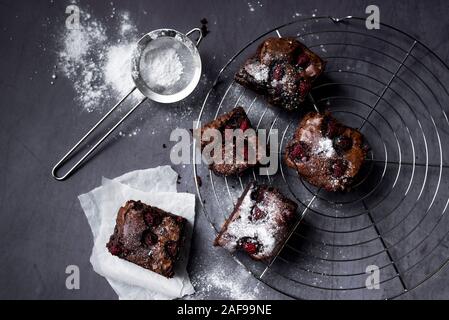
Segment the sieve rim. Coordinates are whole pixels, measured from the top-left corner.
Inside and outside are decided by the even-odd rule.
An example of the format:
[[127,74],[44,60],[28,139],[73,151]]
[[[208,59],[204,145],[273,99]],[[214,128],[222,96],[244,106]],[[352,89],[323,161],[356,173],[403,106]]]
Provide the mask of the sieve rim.
[[[201,76],[202,68],[202,63],[200,55],[196,45],[187,35],[174,29],[166,28],[154,30],[146,34],[138,41],[132,57],[132,66],[131,75],[135,85],[140,92],[149,99],[161,103],[174,103],[182,100],[192,93],[198,84]],[[162,38],[172,38],[186,47],[192,56],[193,64],[193,75],[189,83],[181,90],[172,94],[165,94],[157,93],[147,85],[146,81],[142,78],[140,70],[140,63],[145,49],[150,42]]]

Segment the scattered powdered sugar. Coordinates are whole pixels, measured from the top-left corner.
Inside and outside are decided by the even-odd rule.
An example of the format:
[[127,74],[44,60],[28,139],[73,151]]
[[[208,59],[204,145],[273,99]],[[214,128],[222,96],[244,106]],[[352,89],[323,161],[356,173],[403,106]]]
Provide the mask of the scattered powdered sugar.
[[175,85],[181,78],[183,71],[183,66],[175,49],[171,48],[160,48],[156,54],[153,50],[146,55],[145,60],[145,64],[142,66],[141,71],[142,76],[150,87],[153,88],[159,86],[166,88],[169,88]]
[[253,286],[251,282],[255,279],[241,267],[237,266],[233,271],[225,270],[221,265],[215,265],[212,270],[205,270],[199,274],[192,275],[192,283],[197,291],[191,298],[198,299],[205,298],[209,298],[215,294],[219,294],[223,298],[235,300],[253,300],[258,299],[260,294],[259,283]]
[[313,151],[317,154],[321,154],[328,158],[334,156],[335,152],[334,147],[333,149],[333,144],[332,140],[326,137],[323,137],[318,140],[316,149]]
[[[209,279],[211,284],[216,287],[223,290],[231,299],[241,299],[246,300],[255,299],[255,295],[256,295],[260,292],[256,286],[253,291],[254,292],[249,291],[244,282],[238,281],[234,277],[234,281],[230,281],[230,275],[226,275],[222,270],[218,270],[211,274]],[[235,277],[235,273],[231,276]]]
[[[67,29],[64,40],[64,51],[60,53],[60,56],[68,61],[72,61],[74,62],[78,61],[82,58],[89,53],[90,46],[97,41],[105,41],[104,28],[96,21],[91,21],[89,20],[86,25],[80,25],[80,27],[75,29]],[[67,65],[63,67],[71,67],[71,65]]]
[[327,137],[321,135],[320,128],[322,120],[322,117],[313,117],[315,118],[308,119],[301,133],[300,140],[308,143],[313,145],[312,152],[317,155],[321,155],[327,158],[333,157],[336,152],[333,146],[333,141]]
[[250,12],[255,12],[255,8],[259,7],[261,8],[263,7],[263,3],[260,1],[258,1],[254,3],[248,2],[247,5],[248,3],[248,8]]
[[77,29],[66,29],[62,36],[60,50],[58,54],[60,69],[67,78],[72,81],[77,98],[83,109],[89,112],[96,110],[102,111],[110,105],[105,103],[112,97],[118,100],[120,96],[128,92],[133,86],[130,63],[137,35],[136,27],[131,22],[128,13],[124,13],[119,16],[117,34],[119,38],[112,42],[106,35],[106,29],[101,22],[95,19],[88,12],[81,12],[80,17],[84,18]]
[[[120,17],[120,33],[121,37],[127,37],[128,35],[135,34],[137,33],[137,29],[135,25],[132,22],[130,18],[129,12],[123,12]],[[120,38],[119,41],[121,41]]]
[[282,78],[283,79],[279,80],[274,79],[271,81],[271,85],[274,89],[275,88],[278,86],[283,86],[292,82],[292,78],[289,74],[285,74]]
[[135,46],[134,43],[125,43],[114,46],[111,46],[106,53],[106,61],[104,69],[105,82],[111,86],[114,91],[118,92],[121,96],[127,93],[133,85],[131,74],[131,56]]
[[135,128],[135,129],[128,133],[122,132],[124,131],[119,131],[119,136],[124,137],[130,137],[135,136],[141,131],[140,128]]
[[250,75],[257,81],[266,81],[268,80],[269,72],[269,68],[263,64],[257,61],[250,63],[245,66],[245,69],[248,73]]
[[90,20],[90,16],[88,14],[86,23],[82,24],[76,29],[67,29],[63,37],[63,48],[59,53],[59,59],[61,63],[61,70],[69,79],[73,81],[74,88],[81,103],[83,103],[85,108],[89,111],[95,105],[105,88],[104,83],[102,83],[101,74],[98,69],[96,62],[91,57],[91,47],[97,43],[105,41],[104,29],[102,25],[95,21]]

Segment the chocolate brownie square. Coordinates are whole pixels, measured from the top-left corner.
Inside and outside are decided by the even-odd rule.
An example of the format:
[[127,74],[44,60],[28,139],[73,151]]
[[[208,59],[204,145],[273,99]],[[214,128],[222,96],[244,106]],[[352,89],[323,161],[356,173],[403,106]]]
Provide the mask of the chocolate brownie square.
[[285,157],[286,164],[290,167],[296,169],[300,176],[313,185],[323,188],[328,191],[345,191],[349,189],[365,160],[368,148],[361,133],[357,130],[344,125],[331,116],[330,113],[323,113],[310,112],[301,121],[296,131],[293,139],[289,143],[286,148]]
[[236,82],[248,88],[266,96],[271,104],[282,107],[288,110],[294,110],[299,108],[311,90],[312,82],[324,71],[325,63],[319,56],[310,50],[303,44],[294,38],[268,38],[259,46],[255,54],[247,60],[239,70],[235,76]]
[[158,208],[147,205],[139,201],[129,200],[119,211],[116,220],[116,225],[114,231],[106,245],[110,253],[121,258],[169,278],[174,277],[174,265],[179,256],[180,249],[184,238],[184,233],[187,219],[164,211]]
[[232,252],[236,250],[244,250],[252,259],[270,261],[282,247],[288,236],[292,224],[295,220],[295,213],[297,208],[297,204],[284,196],[276,189],[272,187],[264,185],[258,185],[253,182],[248,185],[238,201],[232,213],[225,222],[221,230],[215,240],[214,245],[223,247]]
[[[236,148],[236,139],[233,139],[231,148],[225,148],[225,144],[228,134],[234,132],[232,131],[239,128],[244,135],[246,130],[253,128],[249,119],[244,109],[239,106],[220,116],[216,119],[205,125],[201,129],[201,151],[203,151],[206,146],[210,142],[205,138],[204,133],[209,129],[215,129],[219,131],[222,137],[221,156],[224,161],[220,163],[213,161],[208,168],[218,175],[224,176],[237,175],[241,175],[244,171],[257,165],[260,159],[257,149],[258,140],[256,134],[252,135],[242,136],[243,141],[243,155],[240,156],[242,161],[238,161],[237,154],[240,148]],[[252,150],[255,156],[254,159],[250,159],[248,150]]]

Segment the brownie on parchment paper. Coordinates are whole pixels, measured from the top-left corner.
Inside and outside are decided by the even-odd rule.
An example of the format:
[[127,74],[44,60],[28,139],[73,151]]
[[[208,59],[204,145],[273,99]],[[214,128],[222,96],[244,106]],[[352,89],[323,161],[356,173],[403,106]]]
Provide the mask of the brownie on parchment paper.
[[111,254],[169,278],[174,277],[174,264],[178,260],[180,251],[184,238],[187,220],[184,218],[138,201],[130,200],[124,206],[120,208],[116,220],[116,224],[114,232],[106,246]]

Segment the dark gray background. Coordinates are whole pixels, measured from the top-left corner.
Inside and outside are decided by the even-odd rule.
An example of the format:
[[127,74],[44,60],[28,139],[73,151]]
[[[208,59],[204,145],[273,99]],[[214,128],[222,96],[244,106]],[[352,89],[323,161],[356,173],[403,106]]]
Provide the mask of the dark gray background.
[[[128,10],[140,33],[162,27],[171,27],[184,32],[199,24],[200,18],[207,18],[211,32],[200,47],[205,75],[195,93],[184,102],[171,106],[169,110],[159,105],[141,108],[130,122],[125,123],[124,131],[138,125],[141,129],[140,135],[129,139],[113,139],[78,172],[66,182],[56,182],[50,175],[51,166],[99,117],[99,113],[83,113],[75,100],[75,94],[69,80],[59,77],[54,85],[50,84],[53,66],[56,62],[55,45],[57,36],[64,27],[65,9],[70,1],[1,1],[0,3],[0,113],[0,242],[0,298],[53,299],[116,299],[115,294],[104,279],[93,272],[89,260],[92,243],[92,235],[76,196],[98,186],[102,176],[113,177],[135,169],[151,167],[169,163],[169,150],[162,147],[174,127],[189,127],[197,112],[183,118],[171,117],[162,128],[158,119],[164,119],[171,114],[180,114],[186,103],[199,108],[210,83],[220,68],[235,51],[251,39],[276,25],[292,20],[295,12],[299,12],[304,16],[311,15],[317,9],[317,14],[340,16],[350,14],[363,17],[366,6],[373,1],[260,1],[263,6],[252,0],[254,11],[249,10],[248,1],[172,1],[119,1],[113,5],[118,10]],[[444,60],[449,63],[449,6],[446,0],[434,1],[375,1],[381,10],[381,21],[395,26],[422,40]],[[211,248],[213,233],[204,217],[199,213],[196,223],[189,269],[193,278],[213,265],[220,264],[229,275],[238,267],[224,252]],[[449,270],[444,271],[406,297],[433,298],[448,298],[447,286]],[[65,267],[71,264],[79,265],[81,272],[81,289],[73,291],[65,289]],[[88,6],[96,18],[109,15],[111,10],[110,1],[79,1],[80,7]],[[179,190],[194,192],[191,166],[174,168],[182,177]],[[249,277],[246,284],[251,291],[257,285],[259,298],[284,298],[283,295],[261,285]],[[227,294],[217,289],[201,293],[197,298],[226,298]],[[158,130],[156,136],[150,133],[155,126]]]

